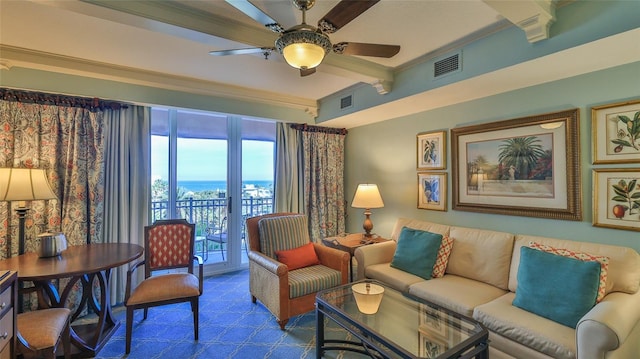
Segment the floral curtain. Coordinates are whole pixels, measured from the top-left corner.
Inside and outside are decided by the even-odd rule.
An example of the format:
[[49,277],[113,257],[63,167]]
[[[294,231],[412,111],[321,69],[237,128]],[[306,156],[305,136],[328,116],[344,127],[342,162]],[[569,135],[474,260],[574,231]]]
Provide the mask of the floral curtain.
[[345,232],[344,168],[344,140],[346,136],[347,130],[304,125],[292,126],[302,132],[302,136],[304,183],[304,202],[306,206],[306,213],[309,218],[310,234],[313,241],[318,242],[323,238]]
[[[46,169],[50,184],[58,200],[34,201],[29,205],[31,209],[27,215],[25,227],[25,251],[36,251],[34,237],[45,231],[64,233],[70,246],[100,242],[103,228],[104,188],[104,110],[120,106],[119,104],[90,99],[0,89],[0,143],[2,147],[0,154],[0,167],[31,168]],[[0,244],[11,251],[2,251],[2,258],[16,255],[18,246],[18,219],[13,210],[18,203],[0,203]]]

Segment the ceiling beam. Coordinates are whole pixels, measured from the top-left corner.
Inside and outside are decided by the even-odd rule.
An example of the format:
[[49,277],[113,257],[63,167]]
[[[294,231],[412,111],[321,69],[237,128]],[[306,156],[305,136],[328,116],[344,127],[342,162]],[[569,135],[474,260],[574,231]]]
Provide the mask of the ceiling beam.
[[[164,32],[176,36],[176,27],[185,31],[180,31],[180,36],[186,37],[190,40],[195,41],[203,34],[209,35],[256,47],[273,47],[278,35],[270,30],[249,26],[241,22],[214,14],[208,13],[191,8],[181,3],[169,1],[124,1],[102,0],[80,0],[85,3],[95,5],[142,18],[155,21],[151,23],[146,21],[135,21],[131,19],[112,17],[107,19],[147,29]],[[316,70],[344,76],[373,85],[377,90],[380,84],[384,84],[385,91],[378,91],[382,94],[390,91],[394,78],[394,71],[390,68],[358,57],[338,55],[330,53]],[[79,6],[73,7],[64,1],[59,5],[73,11],[79,11]],[[101,17],[106,16],[94,11],[91,15]],[[84,9],[85,13],[90,10]]]
[[549,30],[555,19],[556,0],[537,0],[515,1],[493,0],[484,0],[482,1],[498,12],[504,17],[520,28],[524,31],[529,42],[534,43],[549,38]]

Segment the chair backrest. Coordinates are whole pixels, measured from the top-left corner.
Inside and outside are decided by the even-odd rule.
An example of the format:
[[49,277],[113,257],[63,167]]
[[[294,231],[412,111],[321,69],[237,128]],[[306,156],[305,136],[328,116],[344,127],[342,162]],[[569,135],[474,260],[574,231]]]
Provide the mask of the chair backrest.
[[179,268],[187,268],[189,273],[193,273],[194,258],[195,224],[188,223],[185,219],[172,219],[170,220],[158,220],[151,225],[145,227],[144,231],[145,235],[145,276],[149,277],[152,271]]
[[248,237],[249,249],[253,251],[262,252],[260,241],[259,220],[266,218],[270,218],[286,216],[301,215],[298,213],[283,212],[277,213],[267,214],[259,216],[247,218],[246,223],[246,229]]

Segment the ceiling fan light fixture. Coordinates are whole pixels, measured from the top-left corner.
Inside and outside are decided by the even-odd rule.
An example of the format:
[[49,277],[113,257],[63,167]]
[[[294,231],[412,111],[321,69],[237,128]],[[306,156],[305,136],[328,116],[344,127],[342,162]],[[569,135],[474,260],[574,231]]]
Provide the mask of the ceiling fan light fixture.
[[303,69],[309,69],[317,67],[323,60],[325,56],[332,48],[331,42],[327,36],[309,26],[301,26],[285,32],[276,40],[275,47],[283,56],[288,64],[294,68]]

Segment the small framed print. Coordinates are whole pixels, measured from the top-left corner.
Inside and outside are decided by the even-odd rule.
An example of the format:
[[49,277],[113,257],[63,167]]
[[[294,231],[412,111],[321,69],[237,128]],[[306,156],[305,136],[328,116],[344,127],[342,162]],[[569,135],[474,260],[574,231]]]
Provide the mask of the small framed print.
[[622,169],[593,169],[593,226],[629,230],[636,231],[640,231],[640,168],[626,168]]
[[594,107],[592,107],[592,140],[593,164],[624,163],[640,163],[640,99],[631,101],[610,104]]
[[433,172],[423,172],[418,174],[418,202],[417,207],[420,209],[424,209],[442,211],[447,211],[447,173]]
[[431,169],[433,170],[446,168],[446,131],[440,131],[436,132],[428,132],[417,134],[417,166],[418,170],[425,169]]

